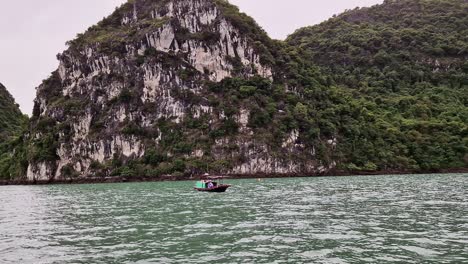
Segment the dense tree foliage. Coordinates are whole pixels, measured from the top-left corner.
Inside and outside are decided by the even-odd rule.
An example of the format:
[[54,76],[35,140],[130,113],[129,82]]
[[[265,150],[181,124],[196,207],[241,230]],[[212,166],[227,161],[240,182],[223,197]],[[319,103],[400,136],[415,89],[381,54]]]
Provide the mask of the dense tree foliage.
[[27,117],[22,114],[13,98],[2,84],[0,84],[0,179],[4,179],[20,175],[24,175],[26,164],[26,159],[22,157],[25,155],[24,145],[22,143],[22,134],[25,130],[27,125]]
[[332,88],[321,91],[305,86],[305,94],[313,93],[310,104],[320,121],[326,124],[326,129],[339,137],[338,154],[343,166],[350,169],[416,169],[433,170],[467,166],[468,140],[468,3],[463,0],[387,0],[382,5],[348,11],[319,25],[301,29],[288,38],[287,43],[296,47],[308,63],[319,65]]
[[20,131],[24,124],[24,117],[19,109],[19,106],[15,102],[13,98],[2,84],[0,82],[0,142],[6,141],[6,140],[15,135]]

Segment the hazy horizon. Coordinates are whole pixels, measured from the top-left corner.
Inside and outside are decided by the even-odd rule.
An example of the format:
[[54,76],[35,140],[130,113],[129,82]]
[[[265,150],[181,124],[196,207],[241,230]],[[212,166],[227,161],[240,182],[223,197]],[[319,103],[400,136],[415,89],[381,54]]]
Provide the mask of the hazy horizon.
[[[0,44],[0,81],[14,97],[23,112],[27,114],[31,114],[35,95],[35,88],[59,66],[55,55],[62,52],[66,49],[65,42],[75,38],[76,34],[84,32],[87,28],[109,15],[117,7],[127,0],[102,0],[98,2],[94,0],[82,0],[78,1],[66,0],[15,0],[2,5],[7,12],[0,16],[0,33],[2,37]],[[230,0],[230,2],[238,6],[241,10],[254,18],[268,33],[272,38],[282,39],[302,27],[317,24],[347,9],[374,5],[383,2],[383,0],[329,0],[325,1],[293,0],[285,2],[266,0]]]

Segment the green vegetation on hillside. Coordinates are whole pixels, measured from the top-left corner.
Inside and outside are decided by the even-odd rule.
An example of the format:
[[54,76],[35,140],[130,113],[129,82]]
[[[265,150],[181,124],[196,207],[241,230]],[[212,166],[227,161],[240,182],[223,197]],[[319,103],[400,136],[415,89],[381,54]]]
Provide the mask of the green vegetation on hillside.
[[24,117],[19,109],[19,106],[15,102],[13,98],[2,84],[0,82],[0,142],[6,141],[12,137],[18,135],[18,131],[22,130],[24,126]]
[[383,5],[348,11],[319,25],[301,29],[289,37],[287,42],[299,51],[306,58],[306,62],[319,65],[330,84],[336,87],[313,95],[310,108],[320,105],[315,111],[322,122],[328,123],[339,139],[338,152],[342,167],[355,170],[386,169],[413,169],[434,170],[468,166],[468,3],[462,0],[403,0],[393,1],[387,0]]
[[24,156],[26,152],[23,144],[23,133],[26,131],[28,118],[22,114],[13,98],[2,84],[0,84],[0,179],[9,179],[20,176],[24,176],[27,165],[27,160]]
[[[71,51],[77,52],[88,47],[96,48],[100,52],[118,57],[126,53],[126,49],[125,45],[137,41],[144,39],[146,34],[153,32],[169,21],[168,19],[151,18],[150,13],[158,7],[164,5],[168,0],[155,1],[151,0],[140,0],[138,1],[130,0],[119,7],[109,16],[105,18],[95,25],[91,26],[85,33],[78,34],[76,38],[67,43]],[[137,20],[133,22],[135,5],[144,6],[144,12],[136,13]],[[124,23],[123,18],[129,19]]]

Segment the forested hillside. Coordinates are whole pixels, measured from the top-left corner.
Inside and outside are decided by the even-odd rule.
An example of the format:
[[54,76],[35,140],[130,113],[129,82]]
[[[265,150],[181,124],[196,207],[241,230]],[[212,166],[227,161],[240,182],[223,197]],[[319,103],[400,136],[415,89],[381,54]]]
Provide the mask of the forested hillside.
[[319,93],[315,98],[322,98],[318,106],[311,100],[311,109],[317,108],[315,114],[321,122],[327,122],[340,139],[338,147],[344,166],[350,169],[416,169],[431,170],[467,166],[468,84],[468,5],[466,0],[387,0],[381,5],[348,11],[319,25],[300,29],[288,38],[287,43],[294,47],[305,57],[307,62],[320,66],[332,88]]
[[27,163],[23,150],[24,146],[22,143],[22,134],[25,132],[28,118],[22,114],[13,98],[3,85],[0,83],[0,179],[10,178],[10,175],[18,176],[20,170],[22,174],[24,174]]
[[13,136],[17,135],[22,128],[24,124],[23,116],[18,106],[11,95],[0,82],[0,142],[4,142]]

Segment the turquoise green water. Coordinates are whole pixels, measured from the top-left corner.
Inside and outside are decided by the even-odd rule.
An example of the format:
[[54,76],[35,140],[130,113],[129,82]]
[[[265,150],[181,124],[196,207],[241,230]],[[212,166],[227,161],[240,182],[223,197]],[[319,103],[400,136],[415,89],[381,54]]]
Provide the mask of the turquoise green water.
[[265,263],[468,263],[468,174],[454,174],[450,175],[418,175],[358,177],[268,179],[258,182],[254,180],[233,180],[228,182],[235,186],[223,194],[199,193],[192,190],[194,182],[139,183],[125,184],[35,186],[14,186],[0,187],[0,263]]

